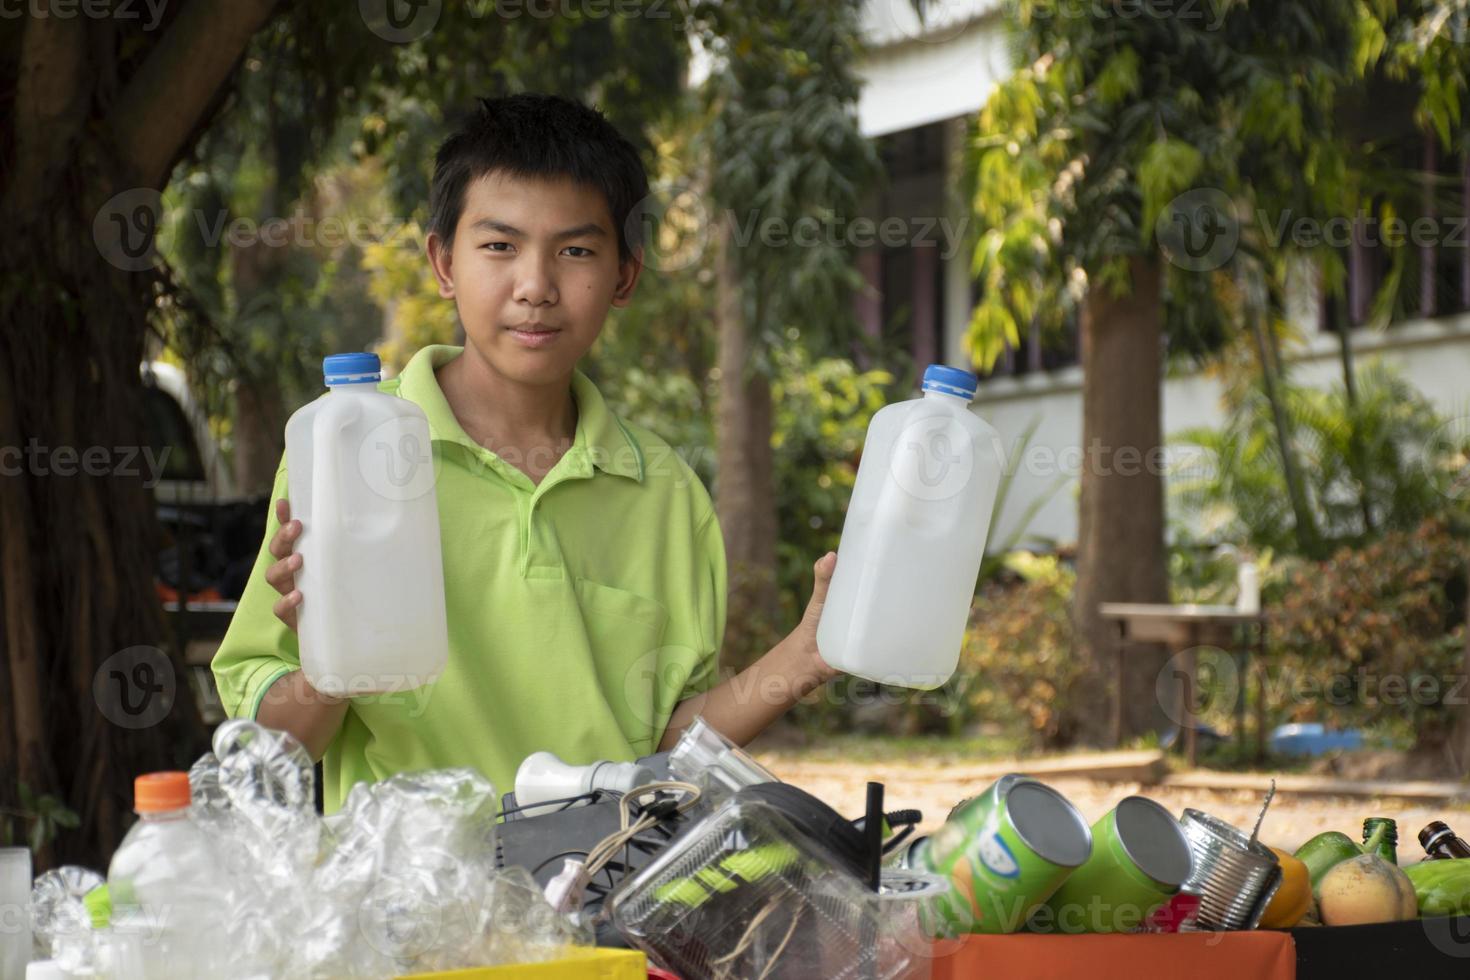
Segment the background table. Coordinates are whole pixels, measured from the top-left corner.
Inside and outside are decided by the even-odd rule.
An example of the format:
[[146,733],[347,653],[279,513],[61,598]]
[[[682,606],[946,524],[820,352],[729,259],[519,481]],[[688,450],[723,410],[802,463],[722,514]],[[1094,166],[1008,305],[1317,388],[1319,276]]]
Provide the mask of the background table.
[[[1189,766],[1194,767],[1197,759],[1196,730],[1193,714],[1193,694],[1195,679],[1194,649],[1207,644],[1230,650],[1235,658],[1241,688],[1236,703],[1238,743],[1245,747],[1245,692],[1250,669],[1248,654],[1264,653],[1266,638],[1265,614],[1242,612],[1233,606],[1124,603],[1102,603],[1098,613],[1116,627],[1116,681],[1113,708],[1114,743],[1121,744],[1123,734],[1123,679],[1126,668],[1126,651],[1129,643],[1158,643],[1167,646],[1171,654],[1182,656],[1184,671],[1180,725]],[[1257,704],[1257,756],[1263,756],[1265,750],[1264,709],[1264,674],[1258,672],[1260,686]]]

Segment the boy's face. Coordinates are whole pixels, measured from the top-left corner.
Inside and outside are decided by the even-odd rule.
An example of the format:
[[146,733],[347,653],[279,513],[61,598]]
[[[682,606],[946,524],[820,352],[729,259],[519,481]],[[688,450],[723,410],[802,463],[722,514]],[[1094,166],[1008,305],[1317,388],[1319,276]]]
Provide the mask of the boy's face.
[[455,299],[468,343],[497,375],[521,383],[538,385],[565,382],[599,334],[610,306],[624,307],[629,302],[642,264],[635,258],[619,263],[617,234],[607,202],[600,192],[567,179],[526,179],[494,172],[468,185],[452,248],[446,250],[441,236],[430,234],[427,245],[442,297]]

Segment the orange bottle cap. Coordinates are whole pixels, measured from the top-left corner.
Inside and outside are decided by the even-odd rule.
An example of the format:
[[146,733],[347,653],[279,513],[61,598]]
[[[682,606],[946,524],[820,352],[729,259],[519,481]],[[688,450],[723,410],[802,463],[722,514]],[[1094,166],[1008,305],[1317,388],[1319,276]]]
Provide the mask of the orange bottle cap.
[[168,771],[140,775],[135,780],[135,812],[140,813],[164,812],[188,807],[191,802],[191,792],[188,774],[181,771]]

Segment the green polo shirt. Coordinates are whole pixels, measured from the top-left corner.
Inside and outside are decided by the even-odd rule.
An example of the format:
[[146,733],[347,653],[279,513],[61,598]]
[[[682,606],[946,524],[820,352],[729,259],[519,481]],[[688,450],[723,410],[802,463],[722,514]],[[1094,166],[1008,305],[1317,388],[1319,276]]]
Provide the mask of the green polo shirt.
[[[538,485],[505,460],[474,442],[457,423],[433,371],[461,353],[461,347],[431,346],[417,353],[399,376],[379,386],[422,407],[430,424],[443,557],[449,644],[447,668],[435,683],[415,691],[353,698],[340,732],[323,756],[325,809],[335,811],[355,783],[420,769],[472,766],[487,774],[499,792],[510,792],[519,763],[532,752],[548,749],[571,764],[629,760],[655,751],[676,703],[715,684],[726,611],[726,564],[721,532],[706,490],[688,464],[661,438],[614,416],[591,380],[577,371],[571,385],[578,416],[573,444]],[[271,612],[278,595],[265,580],[269,541],[279,527],[272,502],[265,540],[233,620],[212,665],[224,708],[231,717],[254,717],[266,689],[300,663],[297,638]],[[272,500],[288,495],[284,459],[276,477]]]

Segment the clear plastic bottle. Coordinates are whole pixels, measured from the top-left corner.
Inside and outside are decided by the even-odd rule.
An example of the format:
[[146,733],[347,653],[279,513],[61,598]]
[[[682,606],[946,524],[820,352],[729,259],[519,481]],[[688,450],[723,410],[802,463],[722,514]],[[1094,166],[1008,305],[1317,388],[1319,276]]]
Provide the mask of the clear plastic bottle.
[[817,644],[825,661],[842,671],[889,684],[921,689],[937,688],[951,677],[958,661],[1003,465],[999,434],[969,409],[978,381],[970,372],[933,364],[924,372],[923,397],[883,407],[871,420],[840,541],[837,565],[818,627]]
[[162,772],[139,776],[135,782],[135,811],[140,816],[113,856],[108,873],[108,890],[112,906],[111,927],[128,955],[111,964],[114,980],[183,980],[226,974],[229,954],[226,933],[229,884],[210,838],[189,818],[190,788],[186,772]]
[[335,696],[364,695],[417,688],[436,680],[447,662],[448,648],[440,532],[430,431],[423,411],[412,402],[377,390],[381,367],[376,354],[337,354],[324,359],[324,376],[329,392],[295,412],[286,425],[286,450],[291,512],[304,526],[294,548],[304,557],[295,582],[304,599],[297,612],[302,669],[316,690]]

